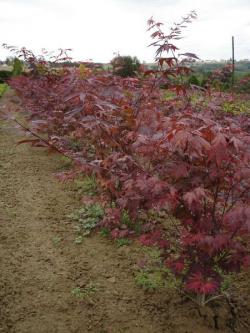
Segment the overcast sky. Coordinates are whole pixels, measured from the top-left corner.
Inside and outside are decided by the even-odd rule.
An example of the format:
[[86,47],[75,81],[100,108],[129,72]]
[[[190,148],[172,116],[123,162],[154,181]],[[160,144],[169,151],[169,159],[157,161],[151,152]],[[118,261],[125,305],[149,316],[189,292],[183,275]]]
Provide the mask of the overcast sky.
[[[146,47],[150,42],[149,33],[146,32],[146,23],[148,18],[152,16],[165,24],[166,29],[173,23],[192,10],[197,11],[198,17],[184,32],[184,38],[177,45],[181,47],[182,53],[187,52],[195,53],[202,59],[229,59],[231,54],[231,36],[235,35],[235,49],[236,59],[250,59],[250,0],[0,0],[0,44],[5,43],[18,46],[25,46],[38,52],[42,48],[53,50],[59,48],[73,48],[72,54],[75,59],[80,60],[92,59],[98,62],[109,62],[116,52],[125,55],[137,56],[141,61],[152,61],[154,57],[154,49]],[[6,51],[0,48],[0,59],[4,59],[7,55]]]

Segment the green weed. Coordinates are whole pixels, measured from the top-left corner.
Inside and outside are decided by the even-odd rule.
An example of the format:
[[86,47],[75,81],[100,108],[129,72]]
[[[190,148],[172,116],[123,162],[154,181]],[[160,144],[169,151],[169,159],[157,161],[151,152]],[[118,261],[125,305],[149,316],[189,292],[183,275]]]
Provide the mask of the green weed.
[[93,196],[97,195],[98,191],[96,180],[97,179],[93,176],[87,176],[82,180],[76,180],[75,182],[76,188],[79,194],[86,194],[92,196]]
[[95,229],[99,221],[103,218],[104,213],[104,209],[98,204],[97,203],[93,204],[87,205],[75,212],[69,215],[69,218],[79,223],[79,227],[78,225],[77,230],[81,235],[82,236],[86,236],[90,234],[93,229]]
[[106,228],[102,228],[100,231],[100,235],[103,237],[109,237],[110,233],[110,230]]
[[250,115],[250,103],[246,101],[236,101],[234,102],[224,102],[223,106],[222,107],[223,112],[233,114],[233,115],[246,114]]
[[65,170],[69,170],[72,166],[72,160],[69,158],[65,156],[60,156],[60,161],[61,159],[62,163],[61,169]]
[[82,147],[82,143],[76,139],[71,139],[69,143],[69,145],[70,149],[71,149],[76,152],[81,151]]
[[130,217],[128,213],[128,211],[124,210],[122,211],[121,220],[121,224],[123,224],[129,226],[130,226],[132,222],[131,221]]
[[116,239],[116,243],[118,247],[126,246],[130,244],[131,244],[131,240],[130,240],[126,238],[119,238],[121,239]]
[[76,237],[75,238],[75,242],[74,240],[75,244],[81,244],[83,241],[84,237],[80,235]]
[[96,285],[92,283],[91,283],[84,287],[85,288],[77,287],[72,289],[71,294],[76,297],[81,299],[88,298],[92,295],[96,293],[97,289]]
[[138,271],[140,272],[136,274],[135,279],[136,284],[146,291],[152,291],[165,287],[165,283],[166,283],[162,276],[161,272],[142,271]]
[[56,236],[52,238],[52,242],[55,247],[58,247],[60,244],[62,240],[62,238],[58,236]]
[[176,93],[170,90],[168,90],[164,93],[166,94],[164,95],[166,100],[170,100],[176,98]]

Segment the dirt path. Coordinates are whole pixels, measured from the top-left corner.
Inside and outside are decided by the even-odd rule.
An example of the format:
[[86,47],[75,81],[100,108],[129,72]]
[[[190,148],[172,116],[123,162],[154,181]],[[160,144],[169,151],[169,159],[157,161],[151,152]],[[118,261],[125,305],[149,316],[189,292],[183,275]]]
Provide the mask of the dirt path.
[[[232,332],[227,330],[214,330],[214,316],[200,318],[196,307],[185,307],[179,299],[173,300],[170,295],[159,292],[147,294],[136,286],[131,268],[133,248],[118,248],[113,244],[97,235],[86,239],[82,244],[75,244],[74,239],[75,235],[72,224],[66,216],[79,205],[75,199],[73,191],[65,188],[51,175],[62,167],[62,160],[57,156],[49,157],[44,150],[23,145],[16,146],[19,136],[11,123],[0,119],[0,320],[0,333],[7,333],[124,333],[191,333]],[[88,297],[79,297],[77,287],[87,288],[95,286]],[[1,102],[2,110],[10,98],[8,94]]]

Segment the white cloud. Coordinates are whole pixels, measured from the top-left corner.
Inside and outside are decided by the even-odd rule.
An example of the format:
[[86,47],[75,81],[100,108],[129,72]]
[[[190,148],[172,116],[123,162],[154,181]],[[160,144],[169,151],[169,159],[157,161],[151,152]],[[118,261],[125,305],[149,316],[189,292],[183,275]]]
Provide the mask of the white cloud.
[[[61,47],[74,49],[73,56],[78,59],[86,59],[91,58],[96,61],[108,61],[113,57],[113,53],[118,51],[122,54],[137,55],[141,60],[152,61],[155,51],[146,47],[150,41],[149,36],[146,32],[146,21],[152,15],[158,20],[165,22],[167,27],[194,8],[198,14],[198,19],[187,28],[184,32],[185,39],[181,41],[182,50],[196,53],[203,59],[222,59],[230,58],[231,48],[231,36],[235,34],[236,58],[250,58],[250,48],[249,44],[250,36],[250,0],[125,0],[7,0],[0,0],[0,24],[1,38],[0,43],[5,43],[31,48],[38,52],[43,47],[51,50]],[[6,51],[0,50],[0,58],[6,57]]]

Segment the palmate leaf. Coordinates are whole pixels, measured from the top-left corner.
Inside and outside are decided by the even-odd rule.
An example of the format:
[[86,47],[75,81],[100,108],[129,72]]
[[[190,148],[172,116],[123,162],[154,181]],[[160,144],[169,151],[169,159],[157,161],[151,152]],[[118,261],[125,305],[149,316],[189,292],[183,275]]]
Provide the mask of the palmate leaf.
[[188,291],[191,291],[197,294],[202,294],[206,295],[213,294],[219,289],[220,285],[220,284],[217,279],[216,279],[211,276],[204,276],[201,272],[197,272],[190,275],[190,276],[187,281],[186,280],[185,286]]

